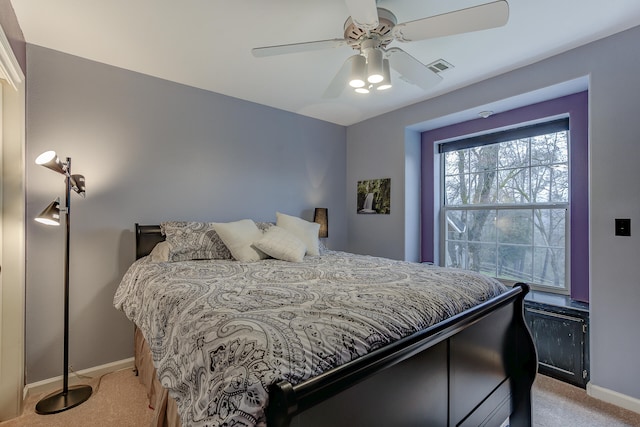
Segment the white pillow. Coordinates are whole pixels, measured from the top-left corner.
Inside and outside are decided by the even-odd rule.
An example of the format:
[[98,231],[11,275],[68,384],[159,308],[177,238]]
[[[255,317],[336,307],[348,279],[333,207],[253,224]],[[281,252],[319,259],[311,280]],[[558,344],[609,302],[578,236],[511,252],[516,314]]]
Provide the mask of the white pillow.
[[252,246],[254,242],[258,240],[262,237],[263,233],[252,220],[247,219],[238,221],[226,223],[213,223],[214,229],[218,234],[221,239],[228,248],[235,259],[244,262],[250,262],[257,261],[261,259],[267,258],[267,254]]
[[150,256],[152,262],[167,262],[169,258],[169,255],[171,247],[168,241],[162,241],[155,245],[151,252],[149,256]]
[[316,256],[320,255],[319,250],[319,232],[320,224],[313,222],[306,221],[300,218],[276,212],[276,225],[283,228],[292,233],[306,245],[306,253],[309,255]]
[[273,226],[265,232],[261,239],[254,242],[254,246],[273,258],[293,262],[302,262],[306,251],[306,245],[292,233],[281,227]]

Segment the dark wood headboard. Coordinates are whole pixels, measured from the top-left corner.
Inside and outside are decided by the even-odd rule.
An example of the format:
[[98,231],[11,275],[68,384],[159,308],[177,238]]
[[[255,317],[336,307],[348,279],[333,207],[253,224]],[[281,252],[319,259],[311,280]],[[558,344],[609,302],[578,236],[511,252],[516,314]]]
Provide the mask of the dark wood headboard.
[[162,235],[160,225],[141,225],[137,223],[135,224],[136,238],[136,259],[138,259],[149,254],[155,246],[158,243],[165,240],[165,236]]

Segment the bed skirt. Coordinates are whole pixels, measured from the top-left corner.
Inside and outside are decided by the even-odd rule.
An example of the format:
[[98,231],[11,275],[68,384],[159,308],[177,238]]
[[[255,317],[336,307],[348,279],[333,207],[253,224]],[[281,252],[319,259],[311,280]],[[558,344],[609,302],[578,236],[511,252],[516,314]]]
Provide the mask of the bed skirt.
[[149,407],[154,410],[154,417],[150,427],[180,427],[181,425],[175,401],[168,396],[168,391],[161,384],[157,377],[155,368],[153,364],[150,350],[143,335],[138,328],[135,328],[134,338],[135,352],[135,366],[137,370],[139,379],[146,389],[149,402]]

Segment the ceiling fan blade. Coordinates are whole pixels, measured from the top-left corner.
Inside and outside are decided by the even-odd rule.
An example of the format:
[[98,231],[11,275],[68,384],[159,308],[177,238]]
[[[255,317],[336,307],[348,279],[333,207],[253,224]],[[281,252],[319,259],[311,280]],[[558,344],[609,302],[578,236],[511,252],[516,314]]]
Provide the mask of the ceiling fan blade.
[[263,57],[311,51],[333,48],[344,46],[349,44],[349,41],[345,39],[330,39],[325,40],[279,45],[253,48],[252,53],[254,57]]
[[345,88],[348,84],[347,82],[348,78],[351,68],[351,64],[350,57],[345,60],[342,66],[336,74],[323,94],[323,98],[336,98],[340,96]]
[[433,38],[493,28],[502,26],[507,23],[509,15],[509,6],[506,0],[500,0],[494,2],[421,19],[404,23],[398,24],[393,28],[393,33],[397,40],[402,42]]
[[439,83],[443,78],[431,70],[415,58],[399,48],[391,48],[386,51],[389,61],[390,67],[394,69],[408,82],[416,85],[425,90],[427,90]]
[[347,8],[354,24],[359,28],[366,31],[368,30],[372,30],[378,27],[379,23],[376,0],[345,0]]

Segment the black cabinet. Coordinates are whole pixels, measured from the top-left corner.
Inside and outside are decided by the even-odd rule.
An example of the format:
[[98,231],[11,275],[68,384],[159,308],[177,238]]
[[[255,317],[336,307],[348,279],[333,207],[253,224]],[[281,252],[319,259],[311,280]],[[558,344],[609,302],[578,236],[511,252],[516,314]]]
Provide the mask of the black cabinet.
[[538,352],[539,372],[580,387],[585,388],[589,378],[589,317],[588,304],[572,301],[567,297],[532,291],[525,301],[525,318],[531,331]]

